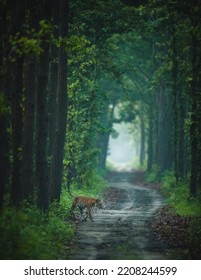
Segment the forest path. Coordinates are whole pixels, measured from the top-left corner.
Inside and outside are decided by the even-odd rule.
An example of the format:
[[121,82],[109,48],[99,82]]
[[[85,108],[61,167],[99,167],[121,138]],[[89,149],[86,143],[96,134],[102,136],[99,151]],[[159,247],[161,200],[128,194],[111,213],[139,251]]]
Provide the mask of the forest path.
[[89,220],[80,223],[76,233],[75,242],[75,252],[71,259],[80,259],[85,260],[89,259],[93,260],[108,259],[167,259],[167,256],[161,245],[151,239],[149,222],[157,209],[161,207],[164,203],[163,199],[157,189],[140,186],[135,184],[135,173],[112,173],[109,177],[109,187],[106,191],[105,198],[105,207],[101,210],[96,211],[96,213],[91,212],[94,219],[94,223]]

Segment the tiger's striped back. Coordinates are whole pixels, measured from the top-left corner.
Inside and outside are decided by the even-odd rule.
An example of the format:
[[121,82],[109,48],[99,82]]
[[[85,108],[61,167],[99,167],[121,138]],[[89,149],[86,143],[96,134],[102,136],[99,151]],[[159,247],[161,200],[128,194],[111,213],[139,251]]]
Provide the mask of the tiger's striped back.
[[91,208],[93,207],[97,207],[101,209],[102,208],[102,204],[100,200],[100,199],[91,198],[91,197],[82,196],[78,196],[74,198],[71,209],[73,211],[77,206],[79,209],[82,216],[83,212],[83,211],[86,207],[87,215],[86,220],[89,215],[90,220],[93,221],[93,219],[91,213]]

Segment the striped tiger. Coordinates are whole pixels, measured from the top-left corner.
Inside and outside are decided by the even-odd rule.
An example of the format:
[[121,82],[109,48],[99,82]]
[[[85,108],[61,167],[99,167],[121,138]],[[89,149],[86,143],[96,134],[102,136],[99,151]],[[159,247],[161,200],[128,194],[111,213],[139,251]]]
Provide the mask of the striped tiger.
[[86,207],[86,214],[87,212],[86,220],[88,216],[92,222],[94,222],[91,213],[91,208],[93,207],[97,207],[101,209],[102,208],[102,204],[100,200],[101,199],[97,199],[89,197],[82,196],[78,196],[74,198],[71,209],[71,212],[73,212],[76,207],[78,207],[80,211],[81,215],[83,215],[83,211]]

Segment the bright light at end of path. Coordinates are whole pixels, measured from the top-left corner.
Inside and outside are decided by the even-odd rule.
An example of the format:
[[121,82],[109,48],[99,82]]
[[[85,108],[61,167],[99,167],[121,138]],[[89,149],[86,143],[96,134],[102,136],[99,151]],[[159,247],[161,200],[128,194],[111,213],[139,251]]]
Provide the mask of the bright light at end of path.
[[114,124],[113,128],[119,133],[118,137],[114,139],[110,135],[107,162],[108,166],[110,166],[114,169],[120,171],[129,171],[134,168],[133,167],[133,162],[135,157],[136,159],[136,149],[134,146],[133,137],[132,133],[129,133],[130,127],[131,129],[131,124],[122,123],[120,124]]

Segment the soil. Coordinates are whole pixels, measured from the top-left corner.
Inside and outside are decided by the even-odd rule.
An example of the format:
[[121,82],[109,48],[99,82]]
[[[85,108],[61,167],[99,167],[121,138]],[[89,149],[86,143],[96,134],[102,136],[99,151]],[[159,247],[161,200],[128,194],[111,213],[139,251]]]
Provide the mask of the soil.
[[153,236],[157,240],[163,243],[166,248],[171,248],[173,258],[178,259],[182,259],[201,260],[201,217],[197,216],[198,217],[183,216],[176,214],[170,206],[164,206],[158,210],[155,214],[153,218],[150,222],[151,227]]
[[165,205],[163,198],[160,193],[157,185],[142,185],[143,174],[139,173],[128,173],[130,172],[118,173],[113,172],[108,175],[109,186],[105,192],[103,202],[105,207],[100,210],[95,209],[92,213],[94,223],[89,220],[85,221],[79,222],[75,238],[75,245],[74,252],[71,259],[93,260],[126,259],[153,260],[160,259],[172,259],[170,252],[165,244],[159,240],[154,238],[152,227],[150,223],[157,211]]

